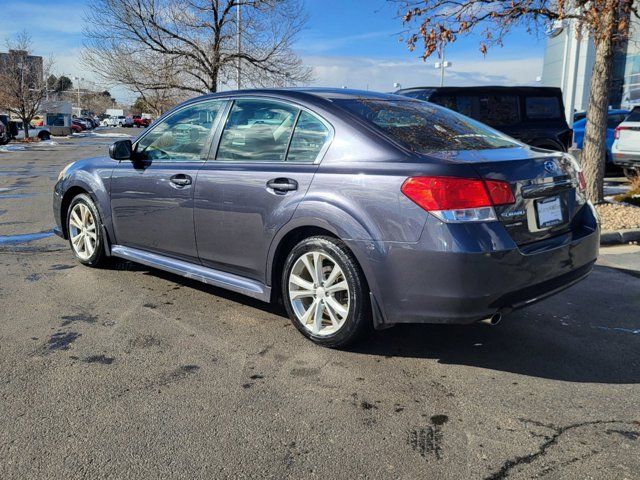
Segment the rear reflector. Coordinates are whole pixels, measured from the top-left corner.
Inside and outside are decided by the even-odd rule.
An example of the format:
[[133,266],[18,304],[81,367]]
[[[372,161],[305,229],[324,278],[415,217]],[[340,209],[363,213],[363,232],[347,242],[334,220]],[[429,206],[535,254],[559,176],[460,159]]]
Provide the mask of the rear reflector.
[[584,174],[581,170],[577,172],[579,183],[579,191],[581,192],[585,192],[586,188],[586,181],[584,175]]
[[441,211],[470,209],[510,204],[515,203],[515,199],[508,183],[503,181],[461,178],[455,177],[410,177],[403,184],[401,188],[402,193],[424,209],[428,211]]

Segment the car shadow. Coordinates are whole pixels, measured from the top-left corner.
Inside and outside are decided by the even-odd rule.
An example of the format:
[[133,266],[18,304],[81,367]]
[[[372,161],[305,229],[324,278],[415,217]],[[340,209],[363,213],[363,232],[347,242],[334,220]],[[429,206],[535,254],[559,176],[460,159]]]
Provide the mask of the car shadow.
[[[615,268],[596,266],[588,279],[549,299],[505,316],[499,325],[491,327],[478,324],[466,325],[434,325],[424,324],[402,325],[376,332],[345,350],[349,352],[376,356],[433,359],[442,364],[469,366],[563,381],[614,384],[640,384],[640,313],[623,299],[636,299],[635,305],[640,307],[640,280],[633,275],[621,275]],[[285,318],[287,313],[281,305],[265,303],[245,296],[173,274],[128,262],[118,269],[131,269],[205,292]]]
[[[492,327],[479,324],[467,325],[401,325],[387,330],[376,332],[369,339],[354,346],[350,351],[365,354],[395,357],[432,358],[443,364],[470,366],[563,381],[613,384],[640,383],[640,283],[635,272],[597,266],[588,279],[555,296],[506,316],[499,325]],[[616,281],[613,285],[610,277],[615,277]]]

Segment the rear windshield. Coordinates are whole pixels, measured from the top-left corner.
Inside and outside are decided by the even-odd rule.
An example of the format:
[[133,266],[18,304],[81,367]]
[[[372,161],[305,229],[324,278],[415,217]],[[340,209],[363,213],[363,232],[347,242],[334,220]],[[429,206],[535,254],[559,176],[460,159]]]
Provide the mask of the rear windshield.
[[358,99],[338,99],[334,102],[372,124],[409,149],[416,152],[425,152],[439,150],[466,150],[508,148],[521,145],[517,141],[489,127],[462,115],[430,103],[407,100],[386,100],[362,98]]

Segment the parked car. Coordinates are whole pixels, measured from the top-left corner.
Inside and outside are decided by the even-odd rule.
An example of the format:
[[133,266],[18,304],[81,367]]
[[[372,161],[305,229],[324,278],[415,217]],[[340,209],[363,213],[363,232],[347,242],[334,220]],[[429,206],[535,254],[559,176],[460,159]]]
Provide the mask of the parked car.
[[87,126],[86,122],[76,118],[73,118],[71,124],[72,122],[72,126],[76,126],[80,128],[82,131],[87,130]]
[[151,122],[149,118],[143,117],[139,115],[134,115],[133,118],[133,125],[136,127],[141,128],[145,128],[149,126]]
[[[45,126],[43,127],[36,127],[30,126],[28,134],[30,138],[37,138],[43,141],[50,140],[51,136],[51,133],[49,128]],[[12,138],[24,141],[26,133],[22,122],[12,122],[15,123],[16,132]]]
[[0,117],[1,130],[0,131],[0,145],[6,145],[11,140],[12,136],[10,128],[10,120],[8,115],[1,114]]
[[488,87],[420,87],[397,90],[397,94],[435,103],[463,114],[495,128],[529,145],[550,150],[567,152],[572,143],[572,131],[566,122],[561,90],[557,88],[545,87]]
[[401,96],[337,89],[233,91],[208,95],[183,103],[161,118],[134,141],[122,139],[111,146],[108,157],[80,160],[63,168],[54,189],[53,206],[57,234],[67,239],[80,264],[102,266],[110,256],[124,258],[267,301],[281,299],[294,325],[308,339],[331,348],[352,342],[371,327],[382,328],[400,323],[497,323],[501,315],[556,293],[586,277],[598,255],[599,231],[593,207],[586,199],[584,179],[576,161],[567,154],[529,147],[487,126],[439,106]]
[[72,119],[72,123],[74,123],[78,124],[85,130],[89,130],[93,128],[91,123],[84,119],[84,118],[75,117]]
[[115,116],[111,116],[103,119],[101,123],[103,127],[104,126],[114,127],[119,126],[119,118]]
[[634,107],[627,117],[614,129],[614,142],[611,149],[614,164],[622,167],[624,173],[627,178],[631,179],[640,174],[640,107]]
[[132,116],[126,116],[124,122],[122,126],[128,128],[132,128],[134,125],[134,120]]
[[117,117],[118,121],[118,125],[119,127],[123,127],[125,124],[127,120],[127,117],[123,115],[121,115]]
[[93,129],[100,125],[99,124],[93,117],[87,117],[89,116],[85,117],[82,117],[82,121],[83,119],[86,123],[87,121],[88,127],[89,129]]
[[[611,149],[614,141],[615,129],[625,118],[629,114],[629,110],[610,109],[608,112],[606,140],[606,159],[607,167],[614,167]],[[586,117],[573,123],[574,142],[579,149],[583,149],[584,134],[586,126]]]

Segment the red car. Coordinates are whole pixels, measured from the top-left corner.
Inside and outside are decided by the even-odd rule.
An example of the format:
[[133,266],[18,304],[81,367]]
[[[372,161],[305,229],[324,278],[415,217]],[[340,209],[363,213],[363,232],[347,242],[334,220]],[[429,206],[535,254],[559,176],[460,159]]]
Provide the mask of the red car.
[[134,115],[133,118],[133,123],[135,127],[144,128],[148,127],[152,121],[148,118],[144,118],[139,115]]
[[83,129],[82,128],[80,125],[73,123],[72,122],[71,127],[73,133],[78,133],[82,132]]

